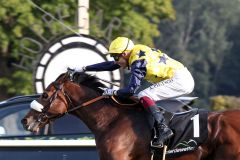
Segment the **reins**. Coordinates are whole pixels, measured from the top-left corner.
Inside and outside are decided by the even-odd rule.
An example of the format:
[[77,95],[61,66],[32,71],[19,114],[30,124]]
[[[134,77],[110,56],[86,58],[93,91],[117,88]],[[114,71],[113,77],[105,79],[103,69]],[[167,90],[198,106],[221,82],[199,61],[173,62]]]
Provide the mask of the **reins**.
[[38,121],[42,123],[43,123],[40,119],[45,116],[49,119],[53,120],[54,119],[61,117],[69,113],[78,109],[89,105],[96,102],[97,101],[102,99],[106,97],[104,96],[101,96],[97,97],[86,102],[82,103],[82,104],[75,107],[66,111],[65,113],[58,115],[48,116],[45,114],[40,114],[41,116],[37,119],[39,119]]
[[83,103],[80,105],[79,105],[76,107],[70,109],[64,114],[66,114],[70,112],[74,111],[78,109],[89,105],[96,102],[97,101],[102,99],[106,97],[104,96],[99,96],[95,98]]

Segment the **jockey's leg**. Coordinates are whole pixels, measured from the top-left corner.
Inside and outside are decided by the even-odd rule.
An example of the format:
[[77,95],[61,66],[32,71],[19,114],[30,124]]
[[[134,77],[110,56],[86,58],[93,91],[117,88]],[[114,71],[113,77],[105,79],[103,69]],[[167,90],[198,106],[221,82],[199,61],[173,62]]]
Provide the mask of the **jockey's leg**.
[[171,129],[165,124],[165,120],[163,115],[162,113],[157,106],[154,101],[150,98],[146,96],[140,98],[140,101],[144,107],[145,108],[149,111],[154,118],[156,123],[156,130],[158,133],[158,137],[153,141],[152,146],[161,148],[162,146],[163,148],[163,143],[168,139],[173,136],[173,133]]
[[188,68],[181,68],[183,69],[176,70],[174,75],[171,79],[167,79],[154,84],[140,92],[139,92],[138,96],[140,100],[146,108],[149,108],[149,110],[152,114],[156,121],[158,125],[158,131],[161,133],[157,140],[155,141],[153,145],[161,145],[164,141],[165,140],[173,135],[173,132],[167,126],[164,122],[164,118],[162,114],[158,109],[154,101],[158,101],[166,99],[180,96],[186,94],[191,93],[194,87],[194,82],[193,78],[191,74],[187,69]]

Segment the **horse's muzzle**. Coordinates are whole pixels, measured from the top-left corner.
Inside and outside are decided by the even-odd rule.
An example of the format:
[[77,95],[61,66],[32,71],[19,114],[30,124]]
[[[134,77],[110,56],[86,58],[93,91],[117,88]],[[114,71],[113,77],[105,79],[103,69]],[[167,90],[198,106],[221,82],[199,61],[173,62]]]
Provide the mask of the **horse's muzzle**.
[[26,118],[25,118],[21,120],[21,122],[23,126],[24,129],[31,132],[39,132],[39,130],[40,126],[39,128],[40,122],[35,121],[29,122],[30,121]]

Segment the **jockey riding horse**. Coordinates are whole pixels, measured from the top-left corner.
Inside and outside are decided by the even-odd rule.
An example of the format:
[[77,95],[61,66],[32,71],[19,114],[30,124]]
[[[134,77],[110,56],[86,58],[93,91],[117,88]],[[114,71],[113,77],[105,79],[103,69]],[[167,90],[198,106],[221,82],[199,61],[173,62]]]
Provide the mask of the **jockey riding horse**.
[[171,58],[166,54],[156,49],[151,48],[145,45],[139,44],[135,45],[129,38],[123,37],[118,37],[112,41],[109,48],[109,52],[110,56],[114,58],[115,61],[111,61],[99,63],[81,67],[82,68],[76,68],[75,72],[96,71],[112,71],[120,68],[127,69],[131,70],[131,75],[129,83],[127,87],[117,90],[109,88],[104,88],[103,96],[111,96],[113,95],[125,97],[129,97],[133,95],[137,90],[141,84],[142,80],[145,80],[153,84],[151,86],[143,90],[138,93],[138,97],[141,103],[145,109],[151,113],[155,120],[155,125],[158,136],[153,139],[152,146],[160,148],[163,147],[164,141],[169,138],[173,136],[173,132],[167,125],[163,116],[163,114],[156,105],[155,101],[157,101],[180,96],[191,93],[194,87],[194,80],[191,74],[185,66],[181,63]]

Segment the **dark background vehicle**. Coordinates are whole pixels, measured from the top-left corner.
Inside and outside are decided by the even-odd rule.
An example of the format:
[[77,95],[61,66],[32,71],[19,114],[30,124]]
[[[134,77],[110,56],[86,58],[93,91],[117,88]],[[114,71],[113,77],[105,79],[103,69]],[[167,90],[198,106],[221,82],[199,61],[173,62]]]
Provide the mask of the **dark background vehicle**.
[[[0,102],[0,160],[15,160],[21,158],[21,160],[36,160],[40,159],[53,160],[77,160],[81,159],[88,160],[94,160],[98,159],[98,157],[94,139],[94,136],[91,132],[81,120],[72,115],[68,114],[63,117],[56,120],[47,125],[37,134],[27,131],[23,128],[21,124],[21,120],[25,115],[30,108],[30,104],[33,100],[37,99],[40,95],[31,95],[25,96],[14,97],[5,101]],[[162,101],[158,103],[161,107],[166,108],[171,111],[179,111],[186,110],[190,108],[189,104],[196,98],[194,97],[181,97],[181,98]]]
[[90,131],[81,120],[71,115],[67,115],[61,118],[56,120],[45,127],[37,134],[32,133],[28,131],[25,131],[20,122],[24,115],[26,114],[30,107],[30,102],[39,97],[39,95],[33,95],[27,96],[15,97],[0,103],[0,160],[14,160],[18,159],[25,160],[38,160],[42,159],[51,160],[77,160],[81,159],[90,160],[94,160],[98,159],[94,138]]

